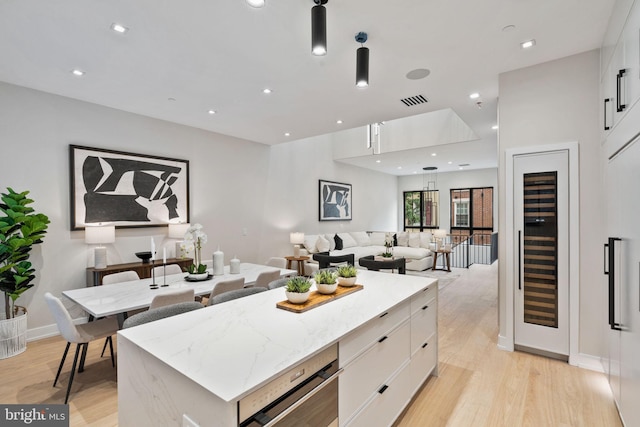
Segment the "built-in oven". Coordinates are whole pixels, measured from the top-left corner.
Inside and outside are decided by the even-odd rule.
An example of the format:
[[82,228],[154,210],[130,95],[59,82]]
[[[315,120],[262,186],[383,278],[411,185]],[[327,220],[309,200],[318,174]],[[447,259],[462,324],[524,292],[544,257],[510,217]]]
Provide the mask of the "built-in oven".
[[318,354],[284,373],[239,401],[238,406],[238,418],[240,427],[275,426],[279,427],[296,426],[338,427],[338,377],[342,370],[338,368],[338,349],[336,344],[324,350]]

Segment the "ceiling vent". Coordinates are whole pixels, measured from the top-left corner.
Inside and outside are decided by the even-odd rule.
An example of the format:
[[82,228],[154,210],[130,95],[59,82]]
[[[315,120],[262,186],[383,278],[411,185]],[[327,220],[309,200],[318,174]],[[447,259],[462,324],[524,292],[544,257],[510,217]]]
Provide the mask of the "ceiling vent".
[[426,97],[422,95],[415,95],[417,96],[413,96],[401,99],[401,100],[405,105],[409,107],[413,106],[427,103],[428,101]]

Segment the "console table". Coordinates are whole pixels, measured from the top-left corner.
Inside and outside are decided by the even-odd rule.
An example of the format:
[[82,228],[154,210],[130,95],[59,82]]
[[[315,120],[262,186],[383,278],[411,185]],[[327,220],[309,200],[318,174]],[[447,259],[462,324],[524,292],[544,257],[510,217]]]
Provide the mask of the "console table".
[[[138,274],[140,278],[147,278],[151,277],[151,271],[154,266],[162,266],[162,261],[154,263],[156,264],[139,262],[110,265],[103,269],[97,269],[93,267],[86,268],[86,286],[98,286],[102,285],[102,278],[106,275],[130,270],[134,271]],[[167,265],[176,264],[183,268],[184,268],[193,263],[193,258],[171,258],[167,260]]]

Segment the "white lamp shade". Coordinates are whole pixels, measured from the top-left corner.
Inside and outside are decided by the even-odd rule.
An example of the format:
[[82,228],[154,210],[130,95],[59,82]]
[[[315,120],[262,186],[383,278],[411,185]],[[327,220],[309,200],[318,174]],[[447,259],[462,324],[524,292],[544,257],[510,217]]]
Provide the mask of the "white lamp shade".
[[438,229],[433,232],[434,237],[437,238],[441,239],[446,237],[447,233],[448,232],[444,229]]
[[111,243],[115,242],[115,225],[105,225],[93,226],[87,225],[85,228],[85,242],[88,244],[102,244]]
[[304,242],[304,233],[298,232],[294,232],[290,233],[290,243],[293,244],[303,244]]
[[190,224],[188,223],[170,223],[168,226],[168,237],[171,238],[178,239],[182,239],[190,226]]

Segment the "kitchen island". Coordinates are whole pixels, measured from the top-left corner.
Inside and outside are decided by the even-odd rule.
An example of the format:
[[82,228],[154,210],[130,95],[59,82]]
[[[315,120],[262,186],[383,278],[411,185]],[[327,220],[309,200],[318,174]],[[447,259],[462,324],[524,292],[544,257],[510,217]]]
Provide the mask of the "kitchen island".
[[276,303],[285,299],[283,288],[268,291],[118,332],[118,406],[120,426],[159,425],[188,425],[211,426],[238,426],[238,401],[299,363],[338,343],[341,373],[339,379],[339,425],[365,425],[373,416],[379,425],[392,423],[427,377],[437,371],[437,279],[366,271],[359,271],[358,282],[364,289],[303,313],[294,313],[276,308]]

